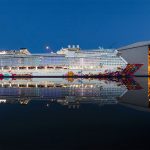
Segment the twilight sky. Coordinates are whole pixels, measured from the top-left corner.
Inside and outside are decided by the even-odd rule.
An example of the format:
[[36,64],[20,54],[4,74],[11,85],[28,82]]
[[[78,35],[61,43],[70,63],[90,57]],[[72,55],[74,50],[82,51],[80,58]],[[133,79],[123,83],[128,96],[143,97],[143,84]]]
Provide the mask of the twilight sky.
[[150,0],[0,0],[0,49],[17,49],[21,47],[25,47],[29,49],[32,53],[39,52],[46,52],[45,47],[48,44],[54,51],[62,47],[65,47],[69,44],[79,44],[81,48],[97,48],[102,45],[105,48],[118,47],[135,42],[140,41],[146,40],[150,40]]

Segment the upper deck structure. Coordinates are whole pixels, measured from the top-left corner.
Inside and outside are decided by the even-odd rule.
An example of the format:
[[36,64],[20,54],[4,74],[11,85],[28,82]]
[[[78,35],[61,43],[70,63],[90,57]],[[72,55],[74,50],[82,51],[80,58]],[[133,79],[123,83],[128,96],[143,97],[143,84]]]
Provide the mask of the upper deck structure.
[[79,46],[68,46],[68,48],[63,48],[59,50],[55,53],[37,54],[32,54],[26,49],[15,50],[5,51],[4,50],[0,51],[0,76],[35,76],[64,76],[62,77],[71,76],[127,76],[131,76],[143,65],[141,64],[128,64],[128,62],[121,56],[120,55],[116,49],[105,49],[101,48],[99,49],[85,50],[81,50]]

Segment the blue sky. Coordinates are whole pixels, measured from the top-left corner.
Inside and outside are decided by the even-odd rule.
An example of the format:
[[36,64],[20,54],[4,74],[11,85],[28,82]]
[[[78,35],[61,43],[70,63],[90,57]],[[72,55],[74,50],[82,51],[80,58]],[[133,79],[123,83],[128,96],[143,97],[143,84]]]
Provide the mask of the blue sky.
[[32,53],[41,52],[46,52],[45,47],[48,44],[54,51],[69,44],[79,44],[81,48],[97,48],[102,45],[105,48],[118,47],[138,41],[150,40],[150,0],[0,0],[0,49],[17,49],[21,47],[25,47],[29,49]]

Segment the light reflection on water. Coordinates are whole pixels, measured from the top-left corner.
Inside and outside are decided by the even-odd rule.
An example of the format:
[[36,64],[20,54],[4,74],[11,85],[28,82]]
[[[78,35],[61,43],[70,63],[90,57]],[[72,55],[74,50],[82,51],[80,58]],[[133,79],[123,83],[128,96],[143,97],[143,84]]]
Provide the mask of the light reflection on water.
[[[15,79],[7,78],[0,81],[0,104],[14,104],[16,103],[24,105],[30,104],[33,101],[43,101],[44,105],[46,102],[46,106],[49,107],[51,103],[56,103],[60,104],[69,108],[79,108],[83,104],[96,104],[100,106],[102,105],[123,104],[127,106],[132,105],[144,107],[149,107],[149,102],[148,98],[146,85],[144,83],[144,86],[140,85],[140,81],[139,78],[134,79],[132,78],[110,78],[96,79],[74,78],[76,79],[71,78],[67,79],[68,78],[28,78],[24,79],[20,78]],[[138,100],[138,98],[141,98],[140,94],[145,93],[145,100]],[[135,100],[131,100],[131,98]]]
[[125,78],[119,79],[113,78],[105,79],[84,79],[78,78],[74,79],[60,78],[44,78],[20,79],[22,78],[14,79],[7,78],[0,81],[0,149],[13,149],[17,150],[38,149],[42,150],[57,149],[63,149],[67,150],[74,149],[116,149],[116,148],[120,149],[124,148],[129,149],[142,149],[149,144],[150,111],[149,104],[149,78]]

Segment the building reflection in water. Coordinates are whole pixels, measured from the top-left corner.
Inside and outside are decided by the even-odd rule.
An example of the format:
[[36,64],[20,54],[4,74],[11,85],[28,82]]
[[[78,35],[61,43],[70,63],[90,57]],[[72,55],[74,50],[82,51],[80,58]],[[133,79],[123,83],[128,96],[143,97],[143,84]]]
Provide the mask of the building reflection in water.
[[120,104],[125,106],[132,107],[148,108],[149,104],[148,95],[147,90],[149,86],[145,83],[149,83],[147,78],[138,78],[134,79],[130,78],[122,79],[111,78],[107,79],[108,78],[100,79],[85,79],[78,78],[74,79],[60,78],[31,78],[24,79],[20,78],[16,79],[7,78],[0,81],[0,104],[14,104],[16,103],[24,105],[28,104],[35,100],[40,101],[46,102],[46,106],[50,106],[51,103],[58,103],[69,108],[79,108],[80,105],[85,104],[95,104],[99,105],[114,104]]

